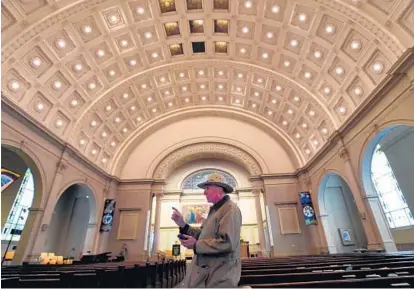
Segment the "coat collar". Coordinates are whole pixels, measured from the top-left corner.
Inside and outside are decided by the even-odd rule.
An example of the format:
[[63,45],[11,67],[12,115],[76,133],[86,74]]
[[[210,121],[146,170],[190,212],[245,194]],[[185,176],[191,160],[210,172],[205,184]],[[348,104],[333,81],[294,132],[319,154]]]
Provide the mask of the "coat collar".
[[230,198],[228,195],[225,195],[220,201],[215,204],[210,208],[210,212],[218,210],[221,206],[225,204]]

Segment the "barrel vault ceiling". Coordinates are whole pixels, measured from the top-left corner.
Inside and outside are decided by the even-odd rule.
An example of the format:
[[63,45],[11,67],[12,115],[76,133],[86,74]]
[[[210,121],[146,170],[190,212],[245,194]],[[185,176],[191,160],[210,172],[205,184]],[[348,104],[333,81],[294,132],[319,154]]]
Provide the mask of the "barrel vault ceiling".
[[204,108],[213,112],[218,109],[245,113],[248,117],[271,125],[300,156],[303,164],[319,150],[334,131],[348,118],[385,76],[387,71],[414,41],[414,4],[411,0],[138,0],[2,0],[2,92],[3,100],[17,107],[48,132],[74,148],[79,154],[107,172],[113,171],[114,162],[128,145],[146,126],[171,114]]

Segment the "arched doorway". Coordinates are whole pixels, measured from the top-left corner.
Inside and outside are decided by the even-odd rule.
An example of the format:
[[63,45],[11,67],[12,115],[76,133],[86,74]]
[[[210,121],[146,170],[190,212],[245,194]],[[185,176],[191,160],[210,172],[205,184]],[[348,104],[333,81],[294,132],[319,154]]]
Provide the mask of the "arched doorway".
[[52,252],[59,256],[72,257],[75,259],[79,259],[81,255],[92,252],[94,233],[96,226],[96,201],[92,191],[86,184],[73,184],[64,191],[60,196],[53,211],[47,239],[44,247],[46,252]]
[[329,253],[345,253],[352,252],[357,248],[366,248],[367,244],[366,236],[363,227],[355,202],[353,195],[347,183],[339,174],[331,172],[327,174],[323,177],[319,187],[319,205],[322,223],[328,246]]
[[22,262],[26,255],[30,253],[32,241],[37,231],[34,227],[36,216],[30,213],[31,208],[39,208],[41,202],[43,181],[41,175],[41,170],[39,170],[38,163],[34,161],[24,149],[23,145],[21,149],[9,144],[8,140],[3,140],[4,143],[1,148],[2,162],[2,184],[1,201],[2,249],[2,262],[18,264]]
[[374,137],[368,144],[364,152],[362,163],[362,178],[367,198],[372,200],[370,203],[371,208],[387,251],[404,250],[414,250],[414,219],[412,213],[414,210],[414,180],[413,176],[414,166],[414,127],[405,125],[394,125],[388,127],[377,133]]

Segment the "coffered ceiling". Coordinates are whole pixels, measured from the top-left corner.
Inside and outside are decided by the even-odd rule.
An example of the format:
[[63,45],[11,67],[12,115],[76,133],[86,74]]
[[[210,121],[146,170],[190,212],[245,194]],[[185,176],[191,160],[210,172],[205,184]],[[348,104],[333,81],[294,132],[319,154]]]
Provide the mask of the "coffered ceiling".
[[133,139],[148,125],[173,113],[201,108],[245,112],[248,117],[266,122],[277,129],[292,149],[301,155],[302,164],[317,152],[335,129],[339,127],[363,101],[385,76],[387,71],[404,51],[414,44],[414,5],[412,0],[224,0],[24,0],[2,0],[2,94],[4,100],[13,103],[49,132],[68,144],[93,163],[108,172],[112,171],[113,162]]

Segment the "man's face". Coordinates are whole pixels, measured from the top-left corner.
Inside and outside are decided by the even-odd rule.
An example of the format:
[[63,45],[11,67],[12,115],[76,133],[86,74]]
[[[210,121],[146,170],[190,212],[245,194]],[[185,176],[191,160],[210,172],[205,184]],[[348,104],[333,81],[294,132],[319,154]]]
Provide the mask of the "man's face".
[[215,204],[216,203],[221,199],[223,194],[222,195],[223,190],[221,187],[213,185],[208,185],[210,186],[205,187],[204,191],[204,195],[206,196],[208,202],[211,203]]

